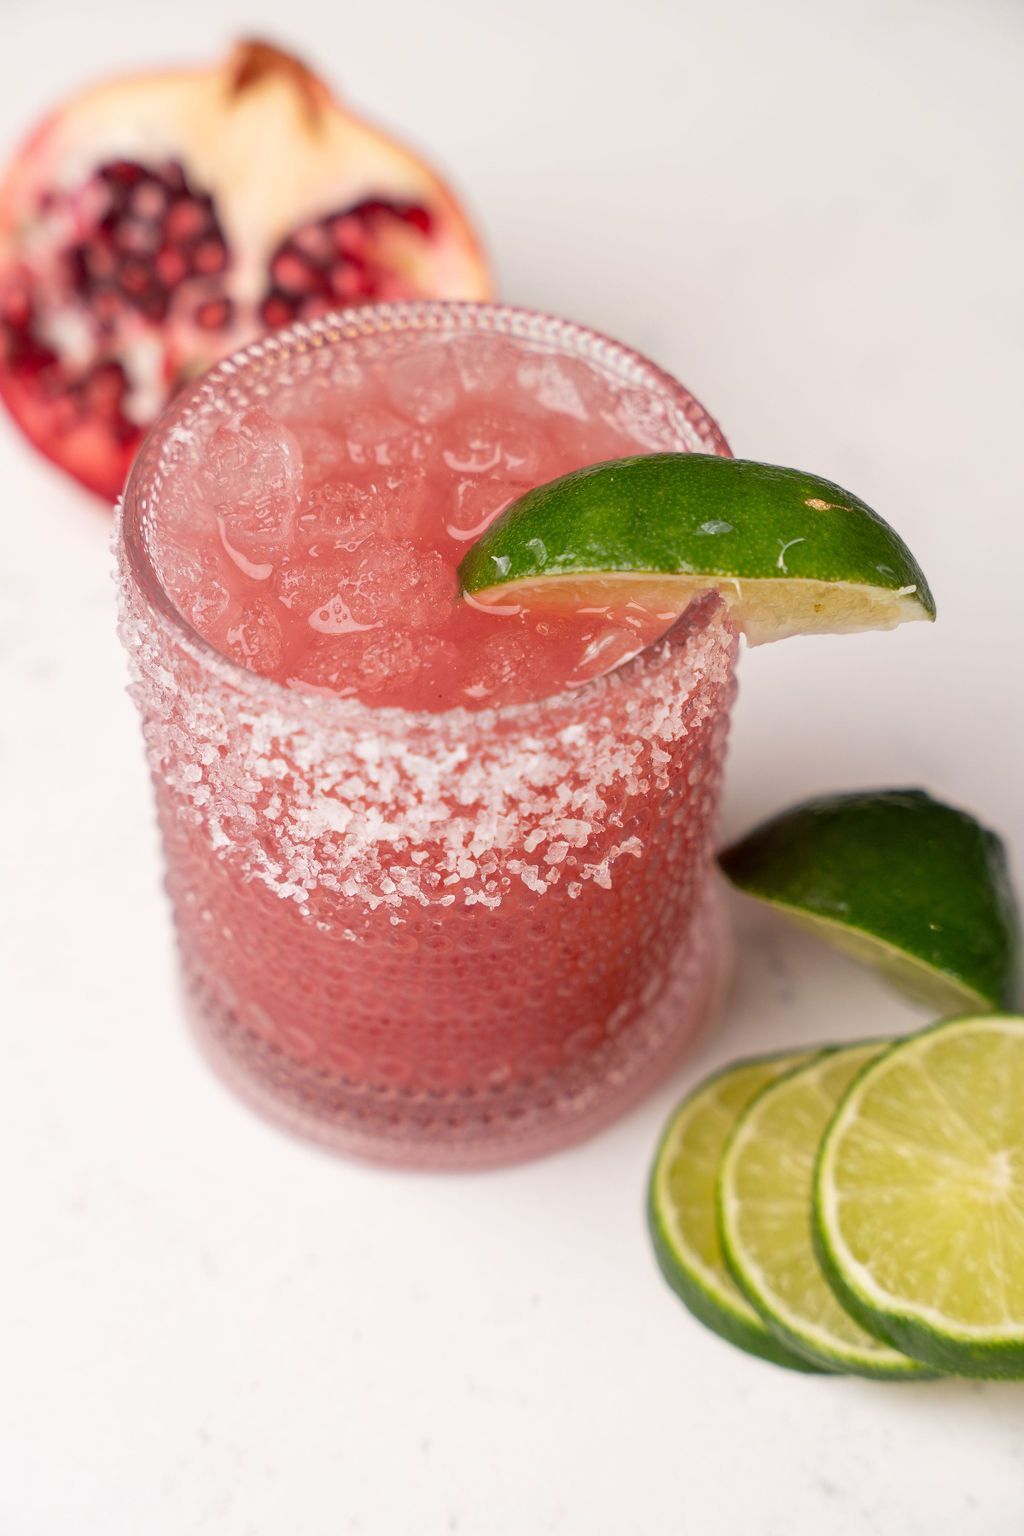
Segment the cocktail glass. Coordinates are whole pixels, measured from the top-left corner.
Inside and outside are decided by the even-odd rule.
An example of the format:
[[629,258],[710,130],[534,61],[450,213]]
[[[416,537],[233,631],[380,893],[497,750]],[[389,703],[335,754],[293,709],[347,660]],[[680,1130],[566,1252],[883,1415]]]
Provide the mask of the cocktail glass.
[[571,323],[501,306],[427,302],[366,307],[275,334],[227,361],[178,398],[149,437],[130,476],[118,522],[121,624],[152,772],[189,1014],[206,1055],[235,1089],[275,1120],[340,1151],[391,1164],[478,1168],[536,1155],[577,1140],[613,1120],[674,1065],[710,1010],[721,975],[722,936],[712,873],[716,820],[737,640],[715,595],[700,597],[667,635],[613,672],[535,703],[418,713],[282,686],[219,655],[182,617],[162,585],[155,551],[171,486],[197,434],[248,406],[321,385],[400,335],[403,346],[436,347],[455,335],[499,334],[530,355],[584,360],[651,423],[652,447],[727,454],[716,424],[683,387],[631,350]]

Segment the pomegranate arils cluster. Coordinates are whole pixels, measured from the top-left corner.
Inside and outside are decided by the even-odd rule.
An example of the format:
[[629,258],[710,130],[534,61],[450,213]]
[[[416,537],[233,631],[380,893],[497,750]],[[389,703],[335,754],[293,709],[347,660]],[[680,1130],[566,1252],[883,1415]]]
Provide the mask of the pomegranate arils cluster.
[[411,297],[417,291],[403,274],[402,249],[407,242],[423,243],[432,225],[428,209],[415,205],[368,199],[304,225],[287,236],[274,251],[269,262],[270,285],[259,311],[267,327],[278,328],[298,319],[311,320],[340,307],[376,299]]
[[187,298],[194,319],[209,302],[225,303],[214,282],[230,263],[229,250],[210,194],[190,183],[179,163],[153,168],[130,161],[120,161],[100,167],[94,179],[106,205],[86,237],[68,250],[72,289],[87,300],[101,329],[109,330],[124,307],[132,307],[154,322],[165,319],[172,303]]
[[270,328],[384,298],[487,298],[489,281],[475,237],[451,194],[420,159],[356,118],[303,63],[262,42],[247,40],[214,65],[108,80],[63,102],[24,142],[0,179],[0,397],[27,438],[63,470],[111,502],[119,494],[143,433],[181,387]]

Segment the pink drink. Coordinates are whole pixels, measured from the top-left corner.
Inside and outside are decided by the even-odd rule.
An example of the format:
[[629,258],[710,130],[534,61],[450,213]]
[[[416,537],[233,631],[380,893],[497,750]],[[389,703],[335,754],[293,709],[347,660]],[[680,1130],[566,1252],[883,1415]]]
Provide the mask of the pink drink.
[[709,890],[717,791],[733,684],[734,639],[715,597],[702,598],[667,636],[646,647],[665,622],[636,609],[558,615],[478,611],[458,599],[455,569],[468,544],[521,490],[591,461],[660,448],[726,451],[715,427],[686,392],[625,349],[564,323],[485,306],[409,305],[364,310],[278,336],[220,367],[164,418],[132,474],[122,518],[123,631],[135,665],[191,1011],[209,1052],[240,1089],[277,1117],[340,1148],[384,1160],[440,1165],[483,1164],[536,1153],[584,1134],[621,1112],[677,1055],[703,1015],[714,983],[717,940]]
[[415,710],[476,709],[543,698],[612,670],[666,628],[665,620],[634,605],[616,612],[587,609],[558,616],[476,606],[458,597],[457,566],[471,542],[524,490],[586,465],[665,445],[666,423],[641,392],[618,391],[584,358],[532,354],[510,337],[472,332],[441,337],[428,346],[401,344],[336,373],[329,388],[316,378],[225,421],[193,445],[192,460],[171,483],[156,547],[158,570],[181,612],[212,645],[239,664],[289,686]]

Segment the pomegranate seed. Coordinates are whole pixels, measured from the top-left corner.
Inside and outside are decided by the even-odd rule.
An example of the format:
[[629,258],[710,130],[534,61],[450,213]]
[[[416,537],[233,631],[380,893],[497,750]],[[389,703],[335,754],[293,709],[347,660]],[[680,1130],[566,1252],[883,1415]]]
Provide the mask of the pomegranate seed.
[[199,206],[193,199],[186,197],[175,202],[169,210],[165,222],[165,239],[171,243],[187,243],[196,239],[207,232],[209,218],[206,210]]
[[176,287],[188,273],[188,263],[182,252],[172,246],[165,246],[156,257],[154,265],[156,277],[168,288]]
[[267,326],[275,329],[285,325],[294,318],[296,312],[294,304],[283,295],[274,293],[265,299],[261,307],[261,316]]
[[291,238],[291,244],[303,255],[312,261],[319,264],[330,260],[334,253],[334,245],[326,229],[321,224],[311,224],[302,227],[295,231]]
[[407,222],[424,234],[429,234],[432,226],[432,220],[429,211],[421,207],[413,205],[408,207],[403,211],[402,216]]
[[196,324],[206,330],[216,330],[226,328],[231,322],[233,315],[233,305],[227,298],[205,300],[197,306],[193,317]]
[[133,296],[141,295],[149,288],[151,280],[150,267],[136,257],[127,257],[120,263],[117,276],[119,284],[123,291]]
[[0,322],[14,329],[22,329],[30,323],[32,311],[27,291],[19,286],[8,290],[0,301]]
[[136,255],[151,255],[160,244],[161,232],[159,225],[148,219],[131,218],[123,220],[116,231],[116,242],[121,250]]
[[55,373],[59,372],[57,355],[29,332],[10,334],[9,343],[9,361],[21,374],[33,377],[40,383],[46,383],[48,379],[52,381]]
[[124,309],[124,303],[122,297],[113,289],[104,287],[98,290],[91,296],[90,303],[97,320],[103,325],[110,325],[120,316]]
[[170,195],[179,195],[187,191],[187,184],[183,169],[180,162],[172,161],[166,163],[161,169],[161,174],[164,186]]
[[89,246],[79,248],[88,278],[92,282],[102,281],[114,277],[118,267],[117,255],[113,248],[104,243],[96,242]]
[[125,390],[126,378],[122,367],[118,362],[109,361],[99,364],[83,382],[81,389],[81,396],[84,407],[87,411],[106,414],[118,409]]
[[165,290],[158,288],[151,288],[135,300],[136,306],[147,318],[155,322],[161,322],[166,318],[169,307],[169,296]]
[[332,270],[328,275],[329,286],[333,295],[339,300],[346,301],[372,293],[373,287],[368,278],[366,273],[353,263],[347,263]]
[[331,221],[331,229],[337,248],[345,255],[359,255],[365,250],[368,238],[366,230],[359,218],[351,214],[347,214]]
[[297,254],[285,251],[274,258],[271,265],[271,276],[276,285],[287,292],[300,294],[308,291],[315,283],[316,275],[307,263]]
[[194,271],[206,275],[212,275],[220,272],[227,266],[227,251],[223,242],[218,239],[211,239],[205,241],[196,248],[192,259]]
[[155,220],[162,217],[167,207],[167,192],[159,182],[153,179],[147,179],[135,187],[130,199],[130,208],[136,218],[147,220]]
[[108,163],[99,169],[98,174],[101,180],[111,185],[119,187],[130,188],[135,186],[146,177],[146,173],[141,165],[125,160]]
[[305,320],[311,320],[319,318],[328,313],[335,307],[330,299],[321,295],[314,295],[301,302],[300,307],[301,318]]

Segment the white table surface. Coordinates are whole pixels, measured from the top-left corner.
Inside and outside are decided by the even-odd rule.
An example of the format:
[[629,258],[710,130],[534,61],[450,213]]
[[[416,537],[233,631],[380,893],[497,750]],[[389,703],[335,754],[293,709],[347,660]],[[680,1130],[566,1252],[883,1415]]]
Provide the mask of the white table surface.
[[[105,516],[28,453],[3,422],[0,608],[2,822],[0,1108],[0,1536],[437,1536],[819,1536],[1017,1536],[1024,1525],[1024,1385],[899,1385],[796,1377],[738,1354],[693,1323],[656,1275],[641,1216],[645,1172],[660,1122],[694,1076],[743,1051],[907,1027],[916,1018],[868,978],[747,905],[735,906],[742,958],[721,1027],[679,1077],[594,1143],[531,1166],[466,1178],[385,1174],[335,1161],[268,1128],[229,1098],[196,1058],[179,1017],[148,785],[114,631]],[[372,5],[183,0],[168,5],[2,0],[0,141],[6,146],[69,86],[113,66],[208,54],[239,29],[263,28],[324,61],[353,97],[435,150],[478,210],[508,297],[598,325],[640,347],[685,379],[720,417],[738,451],[822,471],[857,490],[899,525],[934,581],[941,622],[882,636],[790,643],[746,656],[731,759],[727,832],[807,793],[846,786],[921,784],[980,811],[1023,849],[1021,670],[1024,509],[1021,504],[1024,10],[1013,0],[777,0],[773,2],[520,0],[506,9],[458,0]]]

